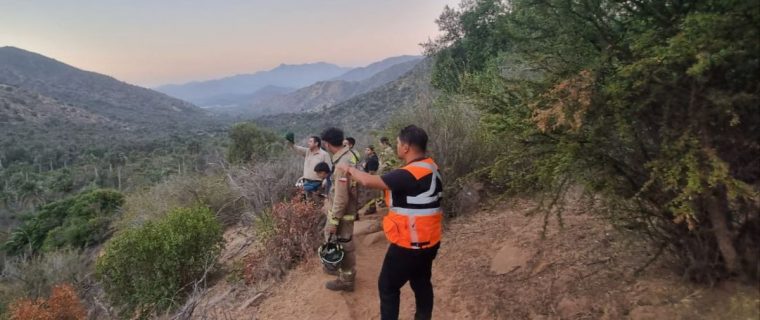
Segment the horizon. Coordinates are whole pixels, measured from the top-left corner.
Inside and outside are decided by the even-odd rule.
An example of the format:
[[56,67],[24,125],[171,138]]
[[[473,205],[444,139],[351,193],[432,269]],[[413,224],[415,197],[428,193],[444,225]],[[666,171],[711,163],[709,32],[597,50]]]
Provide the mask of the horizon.
[[410,1],[392,0],[383,2],[335,0],[316,3],[305,0],[300,0],[284,3],[272,1],[209,3],[195,3],[188,5],[178,0],[156,3],[145,1],[126,3],[89,3],[82,0],[62,3],[50,0],[38,2],[11,1],[0,14],[0,47],[10,46],[39,54],[84,70],[105,74],[126,82],[149,88],[165,85],[204,81],[271,70],[283,64],[296,65],[324,62],[348,68],[362,67],[387,58],[405,55],[422,55],[420,44],[439,35],[435,20],[446,5],[456,6],[459,1],[443,0]]

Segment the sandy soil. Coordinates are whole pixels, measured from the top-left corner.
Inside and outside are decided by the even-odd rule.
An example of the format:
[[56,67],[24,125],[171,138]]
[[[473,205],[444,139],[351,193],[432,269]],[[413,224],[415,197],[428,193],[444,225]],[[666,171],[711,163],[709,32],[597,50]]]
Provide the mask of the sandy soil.
[[[651,250],[642,243],[633,241],[586,213],[580,207],[572,208],[563,215],[564,228],[560,228],[556,219],[550,219],[546,235],[542,236],[544,221],[542,214],[526,215],[534,206],[533,202],[516,200],[499,204],[452,220],[447,224],[441,249],[433,267],[433,281],[436,295],[434,313],[435,319],[681,319],[742,319],[760,308],[760,295],[755,288],[728,282],[712,289],[685,282],[662,263],[655,263],[638,276],[634,272],[649,260]],[[358,236],[357,288],[351,293],[337,293],[324,289],[324,283],[332,278],[322,273],[316,259],[307,262],[289,273],[282,281],[255,286],[231,285],[225,282],[215,285],[204,297],[205,312],[196,312],[194,317],[200,319],[327,319],[335,320],[379,319],[379,301],[376,283],[387,244],[381,232]],[[413,319],[414,295],[408,285],[402,289],[401,319]],[[376,223],[379,216],[370,216],[357,223],[356,231],[361,233]]]

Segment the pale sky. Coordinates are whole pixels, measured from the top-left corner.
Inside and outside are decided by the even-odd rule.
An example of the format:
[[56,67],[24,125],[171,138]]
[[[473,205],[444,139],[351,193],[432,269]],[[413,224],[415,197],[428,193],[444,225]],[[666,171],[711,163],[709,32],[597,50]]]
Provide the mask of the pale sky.
[[128,82],[149,87],[161,84],[203,80],[270,69],[282,63],[295,64],[323,61],[345,66],[361,66],[387,57],[405,54],[422,54],[418,44],[439,34],[435,21],[445,5],[456,6],[459,0],[261,0],[238,1],[142,0],[117,1],[112,0],[0,0],[0,46],[13,46],[39,53],[82,69],[103,73]]

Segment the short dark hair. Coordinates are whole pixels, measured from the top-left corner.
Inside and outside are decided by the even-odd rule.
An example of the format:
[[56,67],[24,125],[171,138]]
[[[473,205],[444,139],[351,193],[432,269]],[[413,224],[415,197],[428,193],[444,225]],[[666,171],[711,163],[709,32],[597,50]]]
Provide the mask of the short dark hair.
[[389,145],[390,143],[389,144],[389,139],[386,137],[381,137],[380,140],[381,143]]
[[329,165],[325,162],[320,162],[314,167],[314,171],[317,172],[323,172],[328,173],[331,171]]
[[352,137],[346,137],[345,140],[348,141],[351,146],[354,146],[356,144],[356,140]]
[[367,145],[367,149],[371,150],[373,152],[375,151],[375,147],[373,145],[369,145],[368,147]]
[[420,151],[425,152],[428,140],[428,136],[424,130],[414,125],[410,125],[400,130],[398,137],[401,142],[408,144],[412,146],[416,146]]
[[330,127],[321,132],[321,139],[326,142],[333,146],[341,146],[344,139],[344,134],[342,130],[334,127]]
[[316,136],[311,136],[310,138],[314,140],[314,142],[318,145],[316,146],[321,147],[321,141],[320,137]]

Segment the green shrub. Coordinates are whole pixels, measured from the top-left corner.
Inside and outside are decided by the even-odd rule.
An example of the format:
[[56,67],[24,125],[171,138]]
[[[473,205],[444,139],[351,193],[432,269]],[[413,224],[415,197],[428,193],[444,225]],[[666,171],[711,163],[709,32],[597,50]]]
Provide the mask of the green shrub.
[[142,314],[168,309],[181,304],[192,286],[214,263],[223,246],[222,227],[208,208],[177,208],[164,217],[156,221],[151,221],[140,227],[128,229],[117,235],[107,244],[103,254],[96,262],[96,276],[100,279],[107,294],[115,305],[120,305],[127,314],[138,311]]
[[111,219],[124,202],[124,196],[116,190],[97,189],[91,191],[83,192],[68,198],[47,204],[38,209],[36,213],[27,217],[26,221],[12,232],[10,238],[4,245],[4,249],[10,254],[14,255],[28,250],[32,253],[40,250],[49,251],[67,246],[77,248],[81,248],[100,243],[107,238]]
[[272,133],[268,131],[260,129],[255,123],[238,123],[231,128],[229,135],[231,140],[231,144],[228,150],[228,161],[235,163],[243,163],[258,159],[262,159],[274,154],[279,150],[282,150],[282,144],[277,143],[278,138]]
[[464,2],[460,9],[446,8],[438,21],[444,35],[425,46],[436,60],[431,83],[448,94],[463,95],[484,113],[483,122],[506,140],[507,151],[494,157],[492,174],[512,186],[525,187],[546,199],[539,209],[547,215],[561,212],[563,195],[574,185],[581,185],[600,202],[599,209],[616,224],[638,232],[679,259],[683,275],[699,281],[710,281],[733,275],[758,276],[758,244],[760,240],[760,165],[760,133],[757,106],[760,101],[760,66],[756,57],[760,49],[760,3],[756,1],[694,1],[687,4],[666,1],[628,2],[547,1],[517,0],[510,1],[481,0]]

